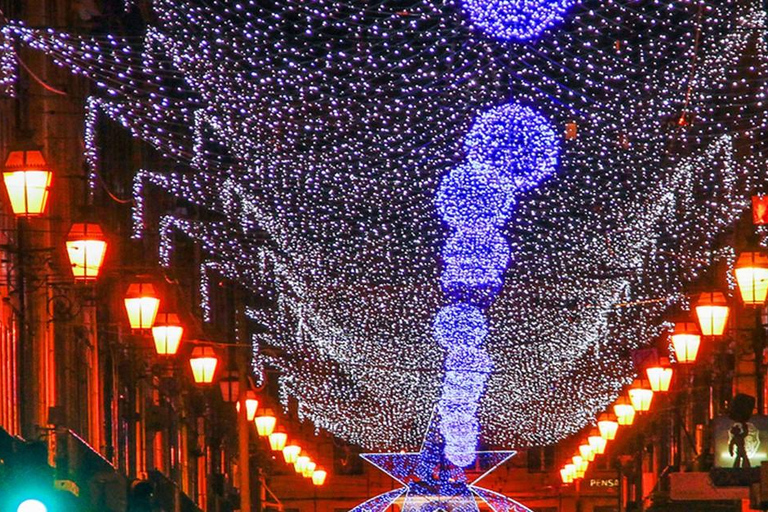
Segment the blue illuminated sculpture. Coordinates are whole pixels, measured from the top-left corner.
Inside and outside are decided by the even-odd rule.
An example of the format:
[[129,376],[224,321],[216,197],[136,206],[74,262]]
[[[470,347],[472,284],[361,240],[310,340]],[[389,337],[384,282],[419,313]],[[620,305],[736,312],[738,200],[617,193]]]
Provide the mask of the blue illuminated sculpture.
[[510,249],[501,230],[511,217],[517,196],[537,186],[556,172],[559,152],[558,138],[548,119],[531,108],[514,102],[492,108],[478,117],[464,138],[467,160],[448,172],[442,180],[435,201],[438,213],[452,231],[442,250],[444,266],[440,284],[451,305],[442,308],[436,316],[433,325],[434,337],[445,351],[443,390],[438,405],[438,427],[444,441],[444,455],[454,466],[465,467],[473,464],[480,433],[477,411],[488,379],[493,369],[493,362],[482,346],[489,330],[482,308],[488,307],[502,287],[505,273],[510,257]]
[[500,169],[481,162],[477,163],[469,162],[452,169],[443,179],[437,194],[436,206],[444,222],[453,228],[482,229],[505,224],[511,214],[514,205],[512,182],[501,174]]
[[479,471],[474,468],[466,469],[453,463],[443,455],[442,438],[435,428],[430,428],[425,438],[421,451],[410,453],[365,454],[363,458],[383,471],[400,483],[402,487],[376,497],[354,508],[351,512],[383,512],[398,501],[403,512],[436,512],[441,510],[455,512],[479,512],[478,503],[484,503],[495,512],[532,512],[514,500],[478,486],[477,482],[515,455],[515,451],[484,451],[471,453],[471,461],[477,460]]
[[568,10],[577,3],[577,0],[462,0],[463,7],[475,26],[490,36],[502,40],[513,40],[522,41],[531,39],[538,36],[547,29],[562,21]]

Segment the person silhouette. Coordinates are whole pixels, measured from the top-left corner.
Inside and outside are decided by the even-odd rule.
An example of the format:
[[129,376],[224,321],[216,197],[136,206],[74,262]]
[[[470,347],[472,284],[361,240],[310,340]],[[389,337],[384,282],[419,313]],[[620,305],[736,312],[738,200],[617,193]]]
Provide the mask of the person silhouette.
[[734,447],[735,449],[735,456],[733,468],[747,468],[751,467],[746,448],[746,439],[749,434],[749,428],[746,422],[738,422],[733,425],[730,430],[731,437],[728,448],[730,456],[734,456]]

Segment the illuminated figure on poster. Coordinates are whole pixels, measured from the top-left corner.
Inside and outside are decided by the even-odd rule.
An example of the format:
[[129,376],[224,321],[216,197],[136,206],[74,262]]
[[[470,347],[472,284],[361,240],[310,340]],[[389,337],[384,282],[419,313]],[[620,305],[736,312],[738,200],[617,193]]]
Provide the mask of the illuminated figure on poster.
[[751,467],[750,458],[756,454],[760,445],[760,441],[759,432],[756,426],[750,422],[738,422],[733,424],[729,431],[729,443],[728,447],[729,453],[734,459],[733,468],[747,468]]

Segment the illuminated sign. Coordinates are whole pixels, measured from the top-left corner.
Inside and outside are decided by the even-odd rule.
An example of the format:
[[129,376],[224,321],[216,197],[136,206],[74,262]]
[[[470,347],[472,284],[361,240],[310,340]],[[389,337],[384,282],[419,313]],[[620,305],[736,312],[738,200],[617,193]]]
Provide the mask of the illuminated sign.
[[715,467],[724,468],[736,468],[759,467],[762,461],[768,461],[768,417],[755,415],[745,422],[736,422],[727,417],[718,417],[713,422],[713,428],[715,460]]

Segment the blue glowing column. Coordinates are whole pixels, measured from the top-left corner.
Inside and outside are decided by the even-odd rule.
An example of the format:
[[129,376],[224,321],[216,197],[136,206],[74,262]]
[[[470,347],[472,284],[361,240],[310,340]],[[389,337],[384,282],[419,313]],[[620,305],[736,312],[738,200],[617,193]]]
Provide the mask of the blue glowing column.
[[437,313],[433,326],[434,337],[445,351],[443,390],[438,406],[439,430],[445,442],[445,455],[455,465],[463,467],[473,464],[480,431],[477,410],[493,365],[483,345],[489,331],[485,311],[502,288],[506,269],[511,256],[509,246],[501,230],[513,214],[516,196],[536,186],[555,172],[558,159],[558,139],[548,120],[530,108],[513,103],[494,108],[479,116],[465,138],[466,161],[449,171],[444,177],[437,193],[436,204],[439,215],[452,231],[442,250],[443,268],[441,285],[449,303]]

